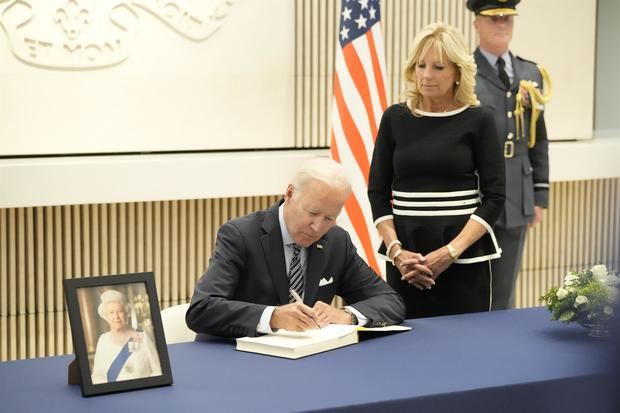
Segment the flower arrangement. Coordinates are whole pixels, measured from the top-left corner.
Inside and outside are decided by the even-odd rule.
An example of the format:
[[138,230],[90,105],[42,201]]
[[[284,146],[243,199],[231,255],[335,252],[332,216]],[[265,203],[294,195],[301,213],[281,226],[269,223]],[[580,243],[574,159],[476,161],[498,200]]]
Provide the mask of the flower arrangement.
[[614,314],[613,306],[618,297],[618,277],[613,273],[608,271],[605,265],[596,265],[589,269],[583,270],[578,272],[572,271],[567,274],[564,279],[564,286],[551,288],[546,294],[540,297],[540,301],[546,303],[547,307],[551,313],[552,320],[558,320],[568,323],[574,321],[587,327],[605,325]]

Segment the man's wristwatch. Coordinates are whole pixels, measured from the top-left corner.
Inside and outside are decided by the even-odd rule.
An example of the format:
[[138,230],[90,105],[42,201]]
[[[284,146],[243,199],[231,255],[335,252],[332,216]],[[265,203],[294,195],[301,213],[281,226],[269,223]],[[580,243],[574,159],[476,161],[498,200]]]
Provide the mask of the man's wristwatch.
[[449,244],[446,245],[446,246],[449,252],[450,257],[454,260],[456,260],[459,256],[460,255],[456,249],[452,246]]
[[359,323],[359,321],[357,317],[353,312],[346,308],[342,308],[343,311],[351,316],[351,325],[358,325]]

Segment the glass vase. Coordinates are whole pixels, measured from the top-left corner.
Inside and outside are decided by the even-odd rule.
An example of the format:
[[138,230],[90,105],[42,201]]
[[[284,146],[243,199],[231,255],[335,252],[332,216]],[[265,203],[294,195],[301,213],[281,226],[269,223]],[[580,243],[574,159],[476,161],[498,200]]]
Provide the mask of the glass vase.
[[600,338],[609,337],[609,332],[608,328],[607,323],[603,322],[594,322],[590,323],[584,322],[580,324],[588,330],[588,335],[592,337]]

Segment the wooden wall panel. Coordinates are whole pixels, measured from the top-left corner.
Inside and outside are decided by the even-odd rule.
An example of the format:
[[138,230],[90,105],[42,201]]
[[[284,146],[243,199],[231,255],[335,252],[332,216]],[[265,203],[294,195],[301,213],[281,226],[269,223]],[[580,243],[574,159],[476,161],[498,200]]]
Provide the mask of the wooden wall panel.
[[561,284],[566,273],[571,270],[579,270],[600,263],[616,271],[620,269],[620,179],[611,178],[588,181],[558,182],[551,185],[550,193],[551,205],[542,224],[528,232],[520,276],[516,291],[516,302],[519,307],[528,307],[540,305],[538,298],[553,286]]
[[[196,282],[208,264],[217,229],[228,219],[267,207],[277,200],[279,196],[177,201],[168,201],[30,208],[0,209],[0,360],[19,359],[69,353],[73,350],[62,290],[62,279],[128,272],[155,271],[161,308],[189,301]],[[542,224],[529,232],[516,291],[517,307],[539,306],[538,297],[551,287],[560,283],[568,270],[584,268],[602,262],[612,269],[620,269],[620,179],[602,179],[590,181],[560,182],[551,184],[551,205]]]
[[154,271],[161,308],[189,301],[196,282],[205,269],[212,250],[216,232],[224,221],[272,205],[280,196],[263,196],[259,197],[153,202],[4,209],[0,209],[0,360],[20,359],[62,354],[72,352],[71,335],[65,308],[62,284],[62,279],[147,271]]

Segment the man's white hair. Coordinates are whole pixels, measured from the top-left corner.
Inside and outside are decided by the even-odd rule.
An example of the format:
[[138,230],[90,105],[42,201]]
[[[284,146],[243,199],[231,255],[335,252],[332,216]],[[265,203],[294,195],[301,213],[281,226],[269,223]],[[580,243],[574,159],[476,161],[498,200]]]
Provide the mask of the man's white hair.
[[117,290],[111,289],[107,290],[100,295],[101,302],[98,307],[98,313],[101,317],[105,319],[106,304],[116,302],[122,304],[125,311],[127,312],[127,305],[124,294]]
[[313,180],[319,180],[325,183],[332,188],[335,189],[348,196],[351,192],[351,182],[349,178],[341,164],[329,158],[323,157],[316,157],[303,162],[297,170],[292,179],[291,184],[296,191],[293,193],[302,192],[306,184]]

